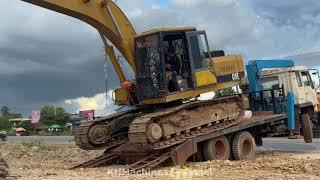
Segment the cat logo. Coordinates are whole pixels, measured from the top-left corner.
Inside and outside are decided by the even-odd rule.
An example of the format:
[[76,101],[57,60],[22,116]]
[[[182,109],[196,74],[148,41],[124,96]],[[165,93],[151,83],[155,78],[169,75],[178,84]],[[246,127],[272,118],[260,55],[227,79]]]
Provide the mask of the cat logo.
[[232,80],[240,80],[239,73],[233,73],[232,76]]

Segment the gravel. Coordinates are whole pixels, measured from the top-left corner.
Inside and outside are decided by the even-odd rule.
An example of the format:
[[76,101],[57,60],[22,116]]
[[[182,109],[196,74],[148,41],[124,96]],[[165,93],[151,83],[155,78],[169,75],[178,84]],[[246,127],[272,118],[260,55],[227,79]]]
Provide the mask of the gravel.
[[29,144],[3,144],[0,149],[1,154],[10,166],[11,174],[16,176],[19,179],[81,179],[104,179],[108,178],[117,179],[205,179],[320,179],[320,159],[319,154],[287,153],[274,152],[270,151],[263,152],[259,152],[255,160],[249,161],[212,161],[192,163],[187,163],[184,167],[173,166],[161,167],[153,171],[138,175],[128,174],[125,170],[125,166],[113,165],[108,167],[104,167],[91,169],[87,169],[67,170],[71,167],[100,155],[104,151],[85,151],[80,149],[73,145],[45,145],[41,144],[37,145]]

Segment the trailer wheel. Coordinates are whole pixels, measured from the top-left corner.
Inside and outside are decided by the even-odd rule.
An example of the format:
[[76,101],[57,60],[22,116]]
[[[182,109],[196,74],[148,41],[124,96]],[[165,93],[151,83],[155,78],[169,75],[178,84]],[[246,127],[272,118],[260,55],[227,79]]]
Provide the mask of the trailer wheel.
[[311,143],[313,138],[313,131],[311,122],[310,117],[308,114],[303,114],[302,117],[301,122],[302,120],[302,129],[305,143]]
[[253,137],[250,133],[246,131],[243,131],[236,134],[232,142],[232,153],[235,160],[250,160],[255,158],[255,152],[256,146],[255,141]]
[[209,140],[205,142],[203,148],[204,156],[205,160],[228,160],[230,157],[230,145],[228,140],[226,136],[219,136],[221,137],[214,138]]

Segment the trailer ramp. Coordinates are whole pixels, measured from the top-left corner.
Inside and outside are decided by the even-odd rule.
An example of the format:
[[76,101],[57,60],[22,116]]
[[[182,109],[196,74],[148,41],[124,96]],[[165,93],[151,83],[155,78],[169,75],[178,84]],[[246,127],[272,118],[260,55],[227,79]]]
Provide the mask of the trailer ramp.
[[94,159],[88,161],[76,166],[75,166],[70,169],[85,168],[92,168],[100,166],[106,164],[110,163],[115,159],[119,158],[119,156],[117,154],[113,153],[105,153],[100,156]]
[[[152,153],[131,164],[127,165],[127,170],[131,173],[144,173],[142,172],[151,170],[162,163],[166,161],[171,159],[174,163],[178,165],[182,165],[186,162],[189,157],[197,152],[197,146],[194,140],[188,140],[187,141],[181,144],[169,149],[160,152]],[[105,153],[98,157],[94,159],[88,161],[76,166],[75,166],[70,169],[85,168],[93,168],[112,163],[114,160],[121,159],[122,155],[115,153],[111,151],[106,151]]]
[[128,169],[130,173],[143,173],[143,171],[148,171],[159,165],[165,161],[171,158],[170,156],[170,152],[165,152],[167,153],[163,153],[152,155],[151,155],[140,160],[128,166]]

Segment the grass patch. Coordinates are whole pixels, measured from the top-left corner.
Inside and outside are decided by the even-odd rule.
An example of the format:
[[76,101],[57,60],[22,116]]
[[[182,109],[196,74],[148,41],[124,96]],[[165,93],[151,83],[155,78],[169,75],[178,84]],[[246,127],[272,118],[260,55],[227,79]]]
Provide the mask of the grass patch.
[[54,151],[56,148],[54,146],[46,144],[36,141],[32,142],[23,142],[22,145],[30,149],[34,148],[39,150],[42,151]]

